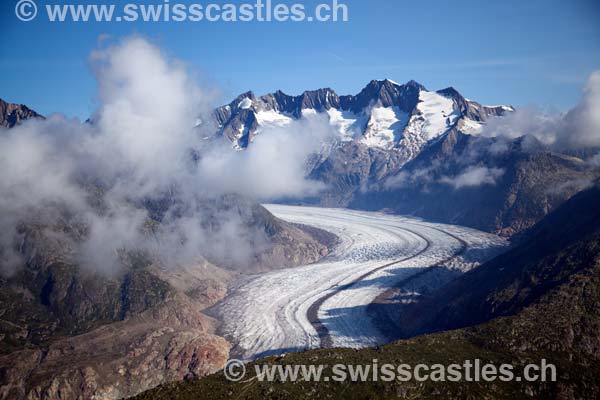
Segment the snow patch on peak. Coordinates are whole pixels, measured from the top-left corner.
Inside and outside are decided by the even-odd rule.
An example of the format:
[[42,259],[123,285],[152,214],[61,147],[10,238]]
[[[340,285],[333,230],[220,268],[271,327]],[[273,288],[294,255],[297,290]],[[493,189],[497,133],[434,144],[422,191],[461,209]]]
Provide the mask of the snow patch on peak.
[[468,118],[462,118],[458,126],[459,130],[463,133],[472,135],[477,134],[481,132],[483,128],[483,124],[480,122],[478,122]]
[[252,102],[249,98],[245,97],[238,105],[238,108],[245,110],[250,108],[252,106]]
[[326,111],[329,116],[330,123],[336,130],[339,134],[342,141],[350,141],[362,133],[362,128],[366,123],[366,116],[358,116],[350,111],[342,111],[332,108]]
[[456,122],[460,116],[458,111],[454,109],[454,104],[453,100],[438,93],[421,90],[419,96],[420,103],[416,106],[424,119],[424,123],[421,130],[423,138],[427,140],[431,140],[438,137],[448,131]]
[[409,118],[408,114],[402,111],[397,107],[384,107],[378,106],[372,108],[363,139],[361,140],[365,145],[389,149],[393,148],[400,139],[403,131],[407,124]]
[[271,110],[267,111],[260,111],[255,114],[258,123],[260,127],[267,126],[287,126],[292,122],[293,118],[284,114],[283,114],[276,111]]
[[385,79],[385,81],[389,82],[394,85],[399,86],[401,86],[401,84],[397,82],[390,79]]

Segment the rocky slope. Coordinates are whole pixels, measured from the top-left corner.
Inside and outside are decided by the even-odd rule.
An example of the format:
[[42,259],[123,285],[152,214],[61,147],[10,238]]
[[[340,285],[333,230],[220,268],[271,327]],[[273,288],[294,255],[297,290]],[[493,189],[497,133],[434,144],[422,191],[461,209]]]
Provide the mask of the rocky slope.
[[222,216],[237,213],[251,231],[263,239],[253,256],[243,264],[220,264],[200,259],[195,264],[182,266],[166,265],[147,253],[131,251],[121,253],[122,268],[115,272],[101,272],[80,263],[73,255],[73,244],[84,239],[87,231],[75,216],[59,212],[54,213],[44,212],[44,219],[26,221],[22,224],[20,250],[25,264],[11,275],[0,280],[0,398],[57,399],[93,398],[112,399],[130,396],[165,382],[206,375],[222,367],[229,354],[229,344],[215,333],[216,321],[201,312],[225,296],[228,283],[238,275],[316,261],[327,253],[327,247],[314,238],[319,232],[288,224],[275,218],[263,208],[234,196],[205,201],[210,226],[218,224]]
[[[586,330],[597,325],[598,309],[592,309],[598,300],[593,288],[597,285],[598,269],[600,264],[600,187],[597,183],[591,188],[575,196],[528,231],[524,233],[520,243],[511,250],[479,268],[461,277],[448,286],[402,311],[406,334],[410,335],[432,331],[454,329],[481,323],[495,318],[519,314],[525,310],[551,326],[548,335],[561,335],[571,332],[562,339],[555,338],[565,346],[577,345],[595,357],[600,357],[600,348],[596,344],[600,338],[597,334]],[[570,313],[558,318],[561,310]],[[558,312],[551,313],[554,306]]]
[[6,102],[0,98],[0,127],[9,128],[13,127],[21,122],[21,121],[32,118],[44,118],[34,111],[30,109],[24,105],[14,104]]
[[[94,271],[72,261],[68,243],[57,241],[50,231],[42,226],[28,225],[24,227],[23,255],[27,262],[10,277],[2,279],[0,305],[2,339],[0,360],[1,398],[61,399],[92,398],[112,399],[131,395],[165,381],[206,374],[215,370],[227,359],[229,346],[225,340],[214,335],[214,321],[200,314],[202,310],[225,295],[228,273],[206,262],[183,269],[162,266],[143,256],[133,254],[125,256],[123,268],[113,275]],[[81,232],[76,225],[64,224],[67,230],[73,229],[74,237]],[[185,287],[176,283],[186,281]]]
[[532,226],[575,194],[589,186],[599,175],[600,171],[577,157],[552,151],[530,137],[510,140],[467,135],[458,130],[453,130],[423,151],[420,155],[404,166],[400,172],[384,179],[372,179],[368,189],[355,193],[348,203],[349,207],[372,210],[388,210],[395,213],[416,215],[432,220],[460,224],[508,236],[516,234]]
[[238,383],[227,382],[221,373],[199,380],[163,386],[140,395],[138,399],[191,399],[200,396],[210,399],[220,399],[242,397],[246,399],[310,398],[444,398],[448,399],[481,398],[507,399],[522,398],[549,398],[570,399],[597,398],[600,394],[600,370],[597,365],[600,355],[600,213],[600,188],[596,186],[574,197],[530,230],[513,250],[470,272],[415,305],[397,309],[398,327],[410,322],[410,334],[464,327],[458,330],[429,334],[374,349],[360,350],[326,349],[261,360],[255,363],[293,365],[324,364],[326,373],[331,373],[331,366],[340,363],[351,365],[369,365],[377,358],[379,364],[449,364],[478,359],[496,364],[511,363],[517,372],[528,363],[540,363],[543,358],[557,366],[557,382],[496,381],[490,382],[416,382],[386,382],[369,379],[367,383],[339,382],[261,382],[252,379],[254,368],[248,365],[248,380]]

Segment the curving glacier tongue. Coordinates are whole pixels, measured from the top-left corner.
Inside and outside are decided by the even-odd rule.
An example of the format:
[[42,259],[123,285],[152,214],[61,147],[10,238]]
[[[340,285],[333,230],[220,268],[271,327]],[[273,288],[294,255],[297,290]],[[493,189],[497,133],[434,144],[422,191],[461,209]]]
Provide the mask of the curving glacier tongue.
[[[505,245],[505,241],[497,236],[462,227],[429,223],[416,219],[350,210],[271,205],[266,207],[277,216],[291,222],[315,226],[335,233],[339,239],[338,245],[330,256],[318,263],[257,276],[239,283],[233,288],[227,298],[213,310],[223,322],[221,331],[234,345],[233,356],[246,360],[273,354],[331,345],[341,347],[364,347],[387,342],[389,338],[381,332],[377,321],[373,320],[366,307],[378,297],[399,282],[440,263],[457,271],[470,269]],[[316,331],[320,326],[324,327],[325,333]]]

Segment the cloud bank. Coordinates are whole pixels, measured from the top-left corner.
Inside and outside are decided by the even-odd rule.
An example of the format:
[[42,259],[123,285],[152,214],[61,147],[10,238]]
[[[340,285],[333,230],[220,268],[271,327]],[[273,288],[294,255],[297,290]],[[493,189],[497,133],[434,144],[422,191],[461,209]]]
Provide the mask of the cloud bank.
[[[212,90],[203,90],[192,81],[182,63],[170,60],[157,48],[142,38],[134,37],[90,54],[90,64],[98,83],[99,108],[88,124],[54,115],[46,120],[29,121],[13,129],[0,131],[0,237],[0,266],[6,272],[22,262],[20,244],[25,234],[23,223],[39,223],[47,234],[55,236],[73,248],[74,257],[83,264],[108,272],[118,268],[120,250],[138,249],[158,254],[168,263],[186,263],[212,252],[234,261],[247,257],[267,240],[249,226],[250,217],[234,206],[226,209],[208,200],[232,193],[248,197],[255,201],[317,192],[322,186],[306,179],[305,162],[322,138],[329,134],[329,125],[317,119],[297,121],[283,131],[274,128],[263,132],[249,152],[238,154],[225,145],[207,144],[205,138],[215,132],[211,116],[215,99]],[[80,241],[63,231],[69,225],[84,226]],[[57,213],[69,220],[57,228],[55,222]]]
[[600,148],[600,71],[595,71],[589,77],[583,91],[583,95],[579,104],[564,115],[545,113],[538,109],[533,107],[521,109],[501,118],[495,118],[489,121],[482,131],[483,136],[512,139],[524,136],[530,136],[535,138],[543,144],[557,151],[576,150],[595,148]]

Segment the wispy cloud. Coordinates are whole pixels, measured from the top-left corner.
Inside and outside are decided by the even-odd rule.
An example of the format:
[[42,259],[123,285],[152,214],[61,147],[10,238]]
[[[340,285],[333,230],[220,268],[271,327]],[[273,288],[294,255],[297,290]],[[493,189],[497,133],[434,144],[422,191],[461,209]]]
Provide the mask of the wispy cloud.
[[327,55],[332,58],[340,62],[345,62],[346,60],[344,58],[337,54],[332,52],[328,52]]
[[495,185],[497,181],[505,172],[503,169],[495,168],[490,168],[483,166],[473,166],[466,169],[457,175],[452,177],[442,177],[441,182],[452,186],[456,190],[468,187],[476,187],[484,185]]

